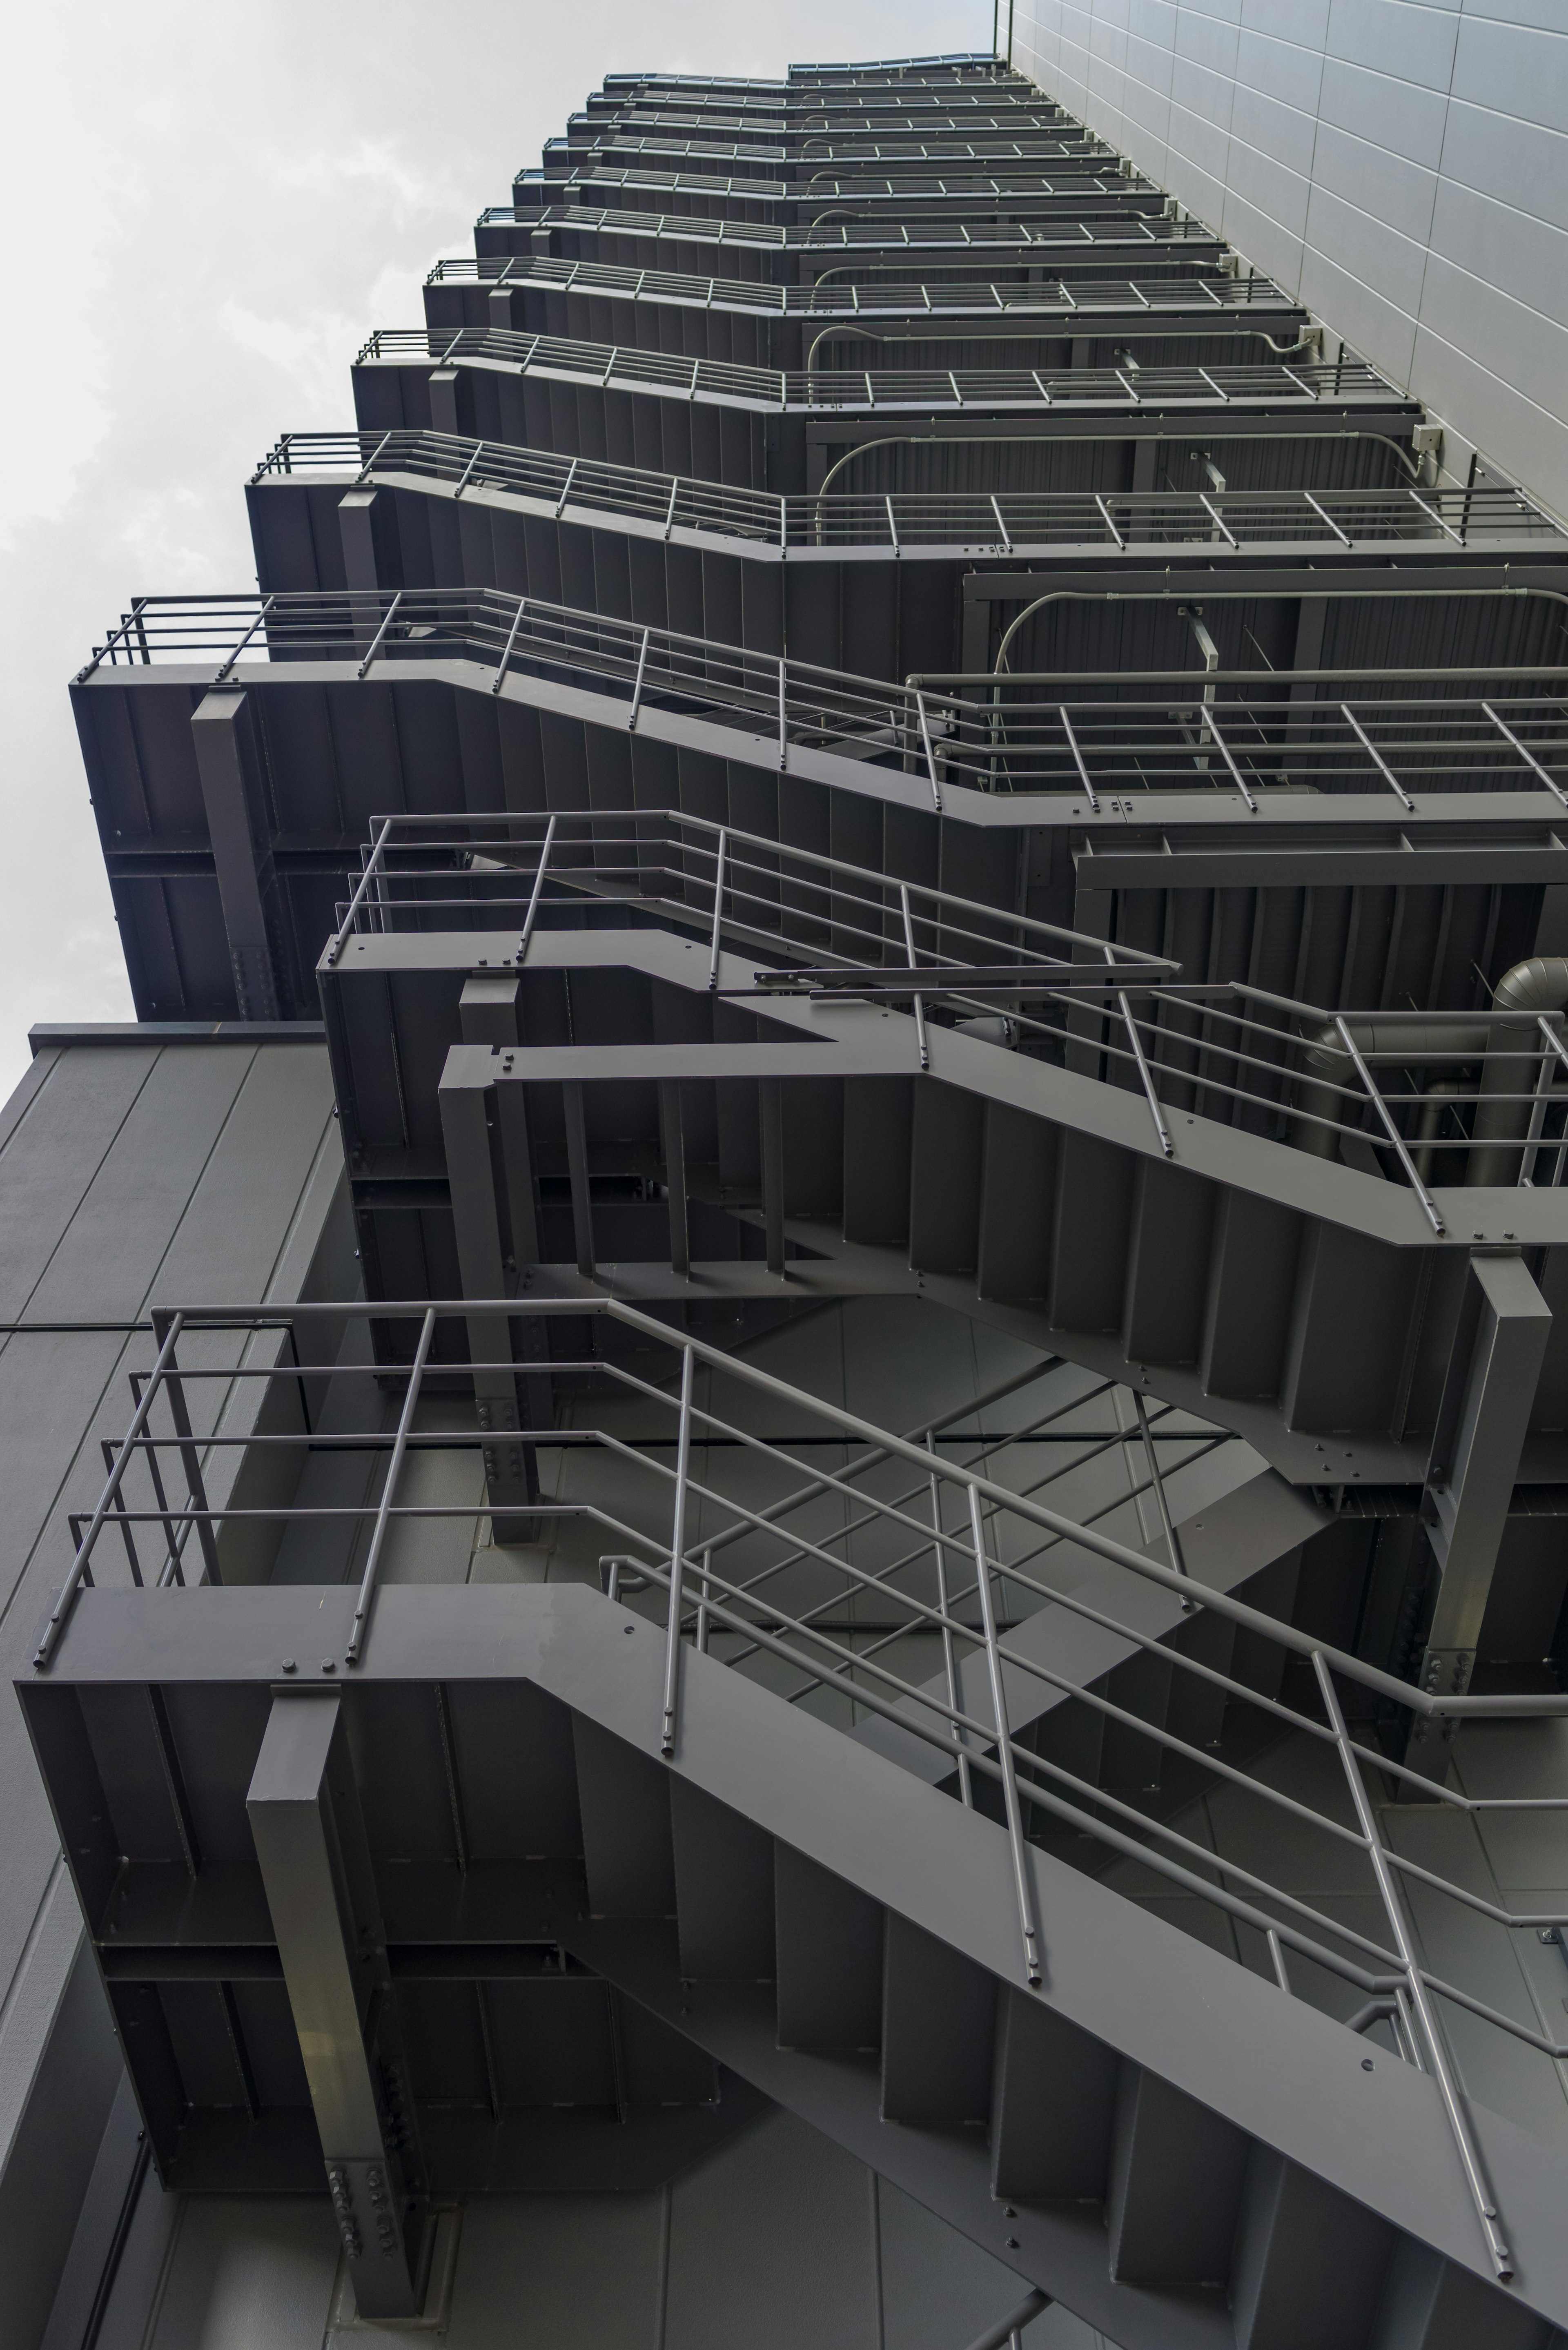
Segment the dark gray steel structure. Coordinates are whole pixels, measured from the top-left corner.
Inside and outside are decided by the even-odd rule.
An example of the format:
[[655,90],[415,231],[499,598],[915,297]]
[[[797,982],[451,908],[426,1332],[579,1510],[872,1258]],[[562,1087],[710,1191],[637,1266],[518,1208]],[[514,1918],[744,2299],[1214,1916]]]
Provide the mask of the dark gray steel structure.
[[[373,335],[354,366],[355,429],[283,436],[249,483],[257,593],[137,598],[72,688],[140,1024],[127,1051],[315,1070],[317,1191],[254,1181],[293,1237],[287,1274],[223,1261],[156,1271],[121,1310],[130,1399],[78,1457],[15,1678],[66,1860],[126,2072],[47,2334],[49,2350],[96,2350],[149,2304],[127,2256],[149,2174],[168,2196],[329,2199],[341,2275],[328,2324],[448,2323],[487,2198],[663,2194],[659,2345],[707,2338],[670,2311],[670,2182],[729,2159],[782,2109],[999,2264],[981,2343],[1105,2340],[1130,2350],[1542,2350],[1568,2339],[1563,1873],[1568,1307],[1568,536],[1525,489],[1486,473],[1443,488],[1422,410],[1013,72],[970,57],[794,68],[784,84],[615,76],[428,285],[423,326]],[[197,1096],[172,1083],[156,1117],[172,1154]],[[29,1290],[16,1344],[56,1328]]]

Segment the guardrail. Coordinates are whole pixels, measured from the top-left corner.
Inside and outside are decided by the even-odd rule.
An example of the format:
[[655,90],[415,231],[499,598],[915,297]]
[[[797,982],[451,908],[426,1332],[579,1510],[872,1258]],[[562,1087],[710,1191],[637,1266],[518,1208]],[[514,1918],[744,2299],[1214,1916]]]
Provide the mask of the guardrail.
[[945,204],[974,211],[998,200],[1026,204],[1056,198],[1064,205],[1093,195],[1164,193],[1140,173],[1126,174],[1113,158],[1105,171],[1079,169],[1064,174],[1059,183],[1038,172],[996,176],[972,172],[961,173],[951,187],[939,173],[924,180],[881,180],[858,174],[840,186],[831,181],[805,198],[783,182],[617,164],[591,157],[561,172],[525,167],[513,172],[513,185],[554,196],[568,189],[649,189],[695,195],[704,200],[732,196],[761,204],[831,203],[836,198],[865,206],[898,203],[901,218],[912,204]]
[[449,258],[437,262],[425,283],[483,283],[556,293],[788,317],[805,321],[898,316],[985,317],[1023,314],[1077,317],[1100,312],[1162,314],[1176,310],[1230,316],[1254,308],[1277,312],[1300,307],[1270,280],[1251,272],[1236,275],[1171,262],[1166,274],[1125,278],[951,283],[791,286],[532,255]]
[[[988,255],[999,250],[1024,255],[1070,253],[1124,245],[1161,247],[1191,244],[1218,247],[1223,242],[1193,217],[1109,210],[1096,219],[1078,216],[1060,228],[1012,221],[987,224],[978,234],[961,223],[949,229],[890,223],[881,231],[872,223],[829,222],[800,230],[761,224],[731,222],[686,213],[657,213],[579,204],[548,204],[535,208],[508,207],[502,215],[519,227],[715,244],[733,248],[817,254],[870,251],[945,251]],[[481,222],[499,216],[492,211]]]
[[[47,1672],[80,1590],[102,1580],[146,1588],[222,1582],[222,1537],[331,1520],[352,1529],[358,1596],[342,1663],[352,1676],[372,1640],[380,1565],[391,1529],[413,1522],[483,1519],[483,1502],[410,1502],[402,1481],[415,1453],[480,1454],[494,1432],[421,1420],[421,1399],[479,1376],[536,1397],[543,1362],[563,1404],[550,1424],[521,1427],[507,1439],[551,1455],[555,1472],[529,1515],[588,1535],[610,1597],[650,1611],[665,1630],[662,1748],[679,1752],[686,1661],[692,1649],[844,1724],[871,1717],[941,1756],[953,1801],[1001,1809],[1025,1972],[1037,1981],[1050,1960],[1052,1919],[1035,1916],[1027,1846],[1063,1831],[1201,1905],[1227,1929],[1215,1946],[1267,1967],[1284,1996],[1317,1993],[1322,1973],[1344,1986],[1350,2031],[1376,2031],[1394,2057],[1432,2075],[1497,2274],[1512,2273],[1505,2222],[1490,2194],[1443,2019],[1457,2010],[1552,2063],[1568,2058],[1568,2042],[1495,2005],[1495,1937],[1568,1927],[1561,1896],[1521,1911],[1406,1851],[1386,1791],[1474,1819],[1568,1809],[1559,1795],[1471,1796],[1407,1770],[1379,1737],[1379,1717],[1525,1722],[1568,1714],[1563,1692],[1437,1697],[1189,1574],[1165,1488],[1175,1465],[1147,1408],[1085,1451],[1138,1444],[1143,1471],[1127,1482],[1158,1500],[1165,1557],[1148,1555],[1042,1498],[1072,1465],[1034,1450],[1064,1415],[1056,1400],[1017,1407],[1001,1432],[984,1418],[1053,1367],[1040,1364],[959,1412],[897,1434],[617,1301],[528,1295],[530,1326],[601,1317],[672,1365],[670,1378],[643,1376],[592,1347],[511,1353],[518,1298],[160,1307],[151,1318],[157,1359],[130,1374],[134,1410],[94,1505],[70,1515],[70,1566],[32,1658]],[[1008,1690],[1037,1689],[1149,1745],[1240,1813],[1241,1835],[1199,1832],[1024,1742],[1010,1718]],[[1054,1666],[1048,1645],[1016,1636],[1040,1610],[1054,1610],[1156,1660],[1180,1695],[1155,1719]],[[288,1465],[346,1451],[387,1461],[373,1499],[213,1506],[203,1475],[233,1453],[272,1455],[275,1492]],[[1303,1894],[1291,1836],[1303,1829],[1339,1852],[1372,1915]],[[1331,1771],[1322,1796],[1285,1791],[1250,1762],[1284,1737],[1324,1753]],[[1458,1981],[1427,1961],[1414,1902],[1471,1920],[1476,1933]],[[359,1321],[379,1329],[381,1359],[320,1363],[311,1334]],[[220,1408],[247,1381],[279,1399],[265,1434],[223,1433]],[[185,1368],[180,1341],[266,1338],[269,1360]],[[639,1404],[645,1432],[628,1437],[596,1399]],[[1150,1586],[1174,1607],[1165,1632],[1140,1627]],[[776,1498],[759,1508],[749,1498],[760,1461]],[[982,1665],[984,1697],[966,1697],[963,1661]],[[476,1326],[500,1353],[465,1361]],[[385,1422],[387,1386],[402,1388],[395,1433]],[[329,1430],[317,1410],[329,1379],[339,1400]],[[111,1524],[125,1555],[117,1574],[103,1549]],[[748,1481],[725,1474],[730,1452],[754,1464]],[[192,1532],[202,1563],[186,1577]]]
[[830,134],[818,134],[809,142],[820,149],[817,154],[791,152],[796,141],[779,148],[736,140],[707,140],[670,136],[640,136],[607,123],[585,128],[568,138],[551,138],[543,148],[547,170],[553,154],[646,154],[779,163],[793,181],[804,175],[806,165],[835,167],[864,162],[872,164],[938,162],[955,170],[969,162],[986,167],[1109,158],[1116,151],[1090,133],[1074,138],[1045,135],[1012,140],[1002,136],[973,145],[959,138],[910,140],[909,143],[887,140],[832,142]]
[[[440,367],[475,360],[544,376],[698,400],[802,411],[860,409],[867,412],[1084,408],[1137,412],[1179,406],[1211,410],[1246,403],[1274,409],[1362,399],[1404,405],[1405,398],[1354,352],[1324,365],[1308,356],[1261,364],[1075,369],[845,369],[774,370],[488,326],[483,328],[381,329],[369,336],[354,362],[427,360]],[[493,259],[487,265],[497,277],[504,264]]]
[[452,485],[457,496],[487,489],[546,510],[557,522],[573,514],[621,517],[670,537],[676,532],[735,539],[784,551],[947,549],[967,556],[1006,556],[1032,550],[1142,551],[1152,546],[1197,546],[1209,550],[1359,551],[1423,541],[1444,547],[1562,540],[1561,527],[1520,490],[1509,485],[1445,490],[1398,484],[1377,488],[1127,492],[830,492],[785,496],[416,429],[384,432],[289,434],[279,440],[251,478],[254,482],[326,472],[363,482],[400,474]]
[[[1153,813],[1169,796],[1223,794],[1241,815],[1306,782],[1319,794],[1370,796],[1396,817],[1422,794],[1453,800],[1501,792],[1532,795],[1552,813],[1568,805],[1568,733],[1561,663],[1516,671],[1504,690],[1490,667],[1481,686],[1455,672],[1397,672],[1369,693],[1364,673],[1130,672],[1118,692],[1041,692],[1028,679],[974,679],[956,691],[950,683],[877,681],[488,588],[139,598],[77,676],[83,685],[99,670],[172,664],[229,676],[242,661],[337,663],[365,679],[378,664],[458,658],[488,667],[496,693],[514,669],[603,693],[607,720],[634,729],[643,711],[723,714],[738,752],[766,743],[783,770],[794,748],[874,757],[925,779],[937,811],[949,784],[981,792],[1054,795],[1071,815],[1135,799]],[[1395,690],[1411,678],[1428,689],[1416,695]],[[1312,686],[1313,699],[1290,699],[1292,686]]]
[[1239,983],[1183,983],[1179,963],[691,816],[629,810],[380,817],[322,962],[333,970],[351,935],[415,929],[505,929],[519,933],[519,967],[535,927],[565,909],[624,905],[699,931],[710,944],[710,987],[717,987],[721,941],[729,939],[774,958],[745,994],[869,1001],[913,1012],[921,1067],[929,1066],[929,1026],[1001,1013],[1008,1038],[1027,1053],[1144,1094],[1165,1153],[1174,1118],[1203,1115],[1327,1159],[1346,1151],[1361,1170],[1411,1187],[1438,1236],[1447,1229],[1431,1187],[1479,1181],[1494,1188],[1558,1188],[1568,1167],[1568,963],[1552,1010],[1551,978],[1534,987],[1532,1009],[1517,1008],[1507,987],[1499,1006],[1469,1013],[1334,1013]]

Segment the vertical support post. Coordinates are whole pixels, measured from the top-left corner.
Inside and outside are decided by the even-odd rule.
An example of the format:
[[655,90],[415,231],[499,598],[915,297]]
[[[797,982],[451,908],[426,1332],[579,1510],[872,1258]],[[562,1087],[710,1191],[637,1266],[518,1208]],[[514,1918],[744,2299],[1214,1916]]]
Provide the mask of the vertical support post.
[[597,1274],[583,1084],[579,1081],[564,1081],[562,1088],[570,1189],[577,1271],[591,1281]]
[[659,1108],[668,1199],[671,1271],[684,1276],[690,1274],[690,1247],[682,1111],[680,1080],[670,1079],[659,1081]]
[[327,2168],[327,2181],[359,2314],[370,2320],[414,2315],[428,2203],[410,2085],[401,2042],[371,1863],[337,1690],[302,1689],[276,1693],[245,1803]]
[[256,828],[262,822],[251,720],[246,693],[231,688],[210,690],[191,717],[192,733],[234,986],[237,1016],[243,1020],[277,1020],[281,1015],[281,993],[265,908],[273,891],[271,849],[257,844]]
[[439,432],[456,436],[461,431],[458,410],[459,370],[444,365],[433,370],[429,378],[429,396],[431,427]]
[[1040,1985],[1042,1974],[1020,1795],[1018,1789],[997,1638],[989,1556],[986,1550],[979,1491],[971,1482],[967,1487],[976,1575],[1006,1815],[1027,1980],[1032,1986]]
[[[438,1094],[461,1280],[465,1296],[493,1300],[507,1294],[490,1117],[495,1088],[466,1081],[450,1071],[443,1073]],[[522,1422],[515,1378],[510,1369],[479,1369],[473,1373],[477,1424],[486,1438],[483,1458],[494,1539],[501,1544],[528,1541],[534,1530],[526,1507],[538,1497],[534,1446],[516,1440]],[[512,1354],[508,1320],[500,1315],[469,1315],[466,1324],[471,1360],[477,1365],[507,1363]],[[531,1183],[524,1205],[531,1211]]]
[[347,492],[338,502],[338,524],[347,587],[351,593],[358,591],[379,595],[380,585],[374,532],[374,521],[378,494],[375,490],[357,487]]
[[766,1242],[766,1262],[769,1272],[783,1276],[785,1267],[784,1139],[781,1079],[764,1077],[759,1080],[762,1193]]
[[[683,1348],[680,1405],[675,1494],[674,1498],[660,1752],[669,1759],[675,1752],[679,1702],[685,1544],[689,1492],[692,1388],[694,1372],[694,1350],[689,1346]],[[707,1583],[704,1576],[703,1593],[706,1597]]]
[[[1421,1509],[1441,1578],[1420,1672],[1420,1686],[1432,1694],[1462,1694],[1468,1689],[1552,1319],[1552,1312],[1520,1255],[1472,1255],[1434,1437]],[[1438,1778],[1447,1768],[1456,1721],[1426,1718],[1414,1722],[1407,1760],[1412,1767]]]

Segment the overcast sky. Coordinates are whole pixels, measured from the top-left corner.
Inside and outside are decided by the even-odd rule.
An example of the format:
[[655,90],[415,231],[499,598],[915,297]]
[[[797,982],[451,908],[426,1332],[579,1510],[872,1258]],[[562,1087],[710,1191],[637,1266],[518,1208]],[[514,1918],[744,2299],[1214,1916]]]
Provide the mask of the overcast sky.
[[13,254],[12,329],[0,378],[10,456],[0,509],[0,1099],[24,1070],[34,1022],[130,1018],[130,1001],[67,699],[67,681],[134,594],[254,588],[242,484],[279,432],[351,425],[348,362],[370,328],[420,324],[421,279],[438,256],[472,251],[472,224],[608,70],[649,68],[776,76],[790,61],[990,47],[992,15],[981,0],[665,1],[473,0],[445,8],[402,0],[84,0],[19,11],[6,30],[7,110],[0,182]]

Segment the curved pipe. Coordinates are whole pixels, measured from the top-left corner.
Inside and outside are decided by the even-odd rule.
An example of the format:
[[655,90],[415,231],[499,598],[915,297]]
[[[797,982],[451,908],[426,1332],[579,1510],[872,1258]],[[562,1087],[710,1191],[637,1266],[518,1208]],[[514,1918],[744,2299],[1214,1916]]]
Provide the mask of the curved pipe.
[[[1327,598],[1345,598],[1401,592],[1413,598],[1488,595],[1500,597],[1539,596],[1568,605],[1568,593],[1532,583],[1479,588],[1465,588],[1461,579],[1439,588],[1412,588],[1399,591],[1362,588],[1355,584],[1354,575],[1339,577],[1326,574],[1321,592]],[[1185,601],[1192,592],[1153,588],[1149,589],[1056,590],[1038,598],[1017,615],[1002,636],[992,677],[1003,676],[1006,649],[1023,622],[1044,606],[1056,600],[1154,601]],[[1243,600],[1257,596],[1256,587],[1210,585],[1205,580],[1201,592],[1205,600]],[[924,681],[937,682],[934,675]]]
[[816,353],[823,342],[839,335],[849,334],[883,343],[889,338],[884,336],[848,323],[836,321],[820,331],[811,343],[804,370],[807,379],[808,388]]
[[[980,436],[919,432],[883,436],[854,445],[830,466],[815,495],[821,496],[836,473],[867,451],[890,445],[934,446],[946,445],[986,448],[1006,444],[1071,445],[1098,443],[1112,436],[1103,425],[1098,431],[1079,432],[1030,432]],[[1311,436],[1327,442],[1338,438],[1364,438],[1387,445],[1418,480],[1421,464],[1386,435],[1345,426],[1335,432]],[[1137,436],[1157,446],[1168,442],[1191,442],[1192,432],[1160,432]],[[1272,439],[1272,435],[1227,432],[1220,437],[1229,443]]]
[[[1484,1057],[1464,1179],[1466,1186],[1512,1187],[1519,1182],[1532,1107],[1520,1075],[1519,1046],[1509,1051],[1510,1030],[1498,1035],[1490,1023],[1381,1021],[1373,1016],[1345,1021],[1357,1051],[1411,1065],[1456,1053]],[[1340,1120],[1345,1113],[1341,1088],[1353,1066],[1335,1025],[1321,1028],[1304,1048],[1305,1068],[1325,1083],[1303,1085],[1295,1139],[1297,1147],[1319,1158],[1333,1159],[1338,1148],[1335,1133],[1308,1118]],[[1532,957],[1512,967],[1498,983],[1492,998],[1495,1011],[1530,1015],[1556,1014],[1568,1009],[1568,956]]]

